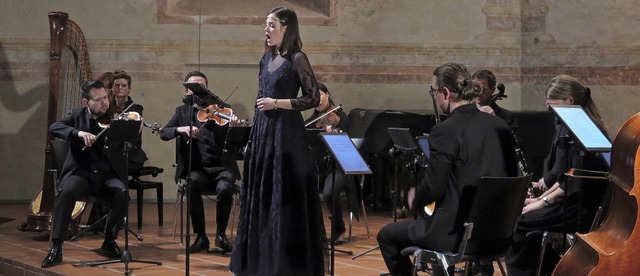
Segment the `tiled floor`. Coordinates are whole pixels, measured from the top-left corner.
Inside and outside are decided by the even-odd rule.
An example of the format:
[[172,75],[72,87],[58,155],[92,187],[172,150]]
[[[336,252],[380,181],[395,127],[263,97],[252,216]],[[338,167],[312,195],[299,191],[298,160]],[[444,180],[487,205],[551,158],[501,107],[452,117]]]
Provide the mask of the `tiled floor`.
[[[26,221],[27,204],[0,204],[0,217],[14,218],[14,220],[0,225],[0,275],[110,275],[125,274],[125,264],[121,262],[93,267],[74,267],[73,263],[106,259],[97,253],[103,239],[101,235],[90,234],[75,241],[66,241],[64,249],[64,260],[62,264],[48,269],[41,269],[40,264],[48,249],[48,232],[18,232],[18,225]],[[129,250],[134,260],[143,259],[161,261],[163,265],[146,264],[133,262],[127,264],[133,275],[185,275],[186,262],[185,245],[180,244],[178,224],[176,237],[172,239],[174,204],[164,204],[165,213],[164,226],[158,226],[156,204],[145,204],[143,226],[139,232],[144,241],[137,241],[132,235],[129,239]],[[335,252],[335,275],[378,275],[386,270],[380,251],[376,249],[354,260],[351,255]],[[354,221],[352,244],[337,245],[337,249],[352,251],[355,254],[361,253],[377,245],[375,238],[378,230],[384,225],[393,221],[388,212],[376,214],[368,214],[368,222],[370,230],[370,239],[367,235],[364,220]],[[190,254],[189,267],[190,275],[231,275],[228,271],[229,255],[221,255],[205,253]],[[208,218],[214,217],[215,203],[206,203],[205,210]],[[132,229],[136,227],[135,203],[130,205],[131,223]],[[120,246],[124,251],[124,231],[122,231],[118,240]],[[206,229],[215,229],[213,219],[208,219]],[[86,221],[87,210],[82,221]],[[328,224],[330,220],[326,219],[324,223]]]

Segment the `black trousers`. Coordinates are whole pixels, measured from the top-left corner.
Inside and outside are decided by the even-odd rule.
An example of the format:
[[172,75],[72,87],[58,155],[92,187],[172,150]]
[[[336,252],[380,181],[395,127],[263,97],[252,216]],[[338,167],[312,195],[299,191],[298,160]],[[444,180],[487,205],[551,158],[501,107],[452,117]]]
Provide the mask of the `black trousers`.
[[[334,235],[333,239],[335,239],[347,230],[343,218],[343,211],[341,201],[338,196],[342,190],[345,190],[347,196],[347,200],[350,204],[348,205],[355,205],[350,202],[354,201],[357,202],[357,188],[353,176],[347,176],[341,170],[336,170],[335,175],[335,183],[334,179],[333,173],[326,174],[323,191],[323,196],[331,215],[332,223],[331,227],[335,227],[332,231]],[[333,209],[334,205],[335,200],[335,210]],[[354,208],[352,206],[348,209]],[[334,223],[335,218],[335,225]]]
[[[384,226],[379,232],[377,236],[377,240],[385,263],[391,275],[397,276],[411,275],[413,267],[411,256],[405,256],[401,255],[401,251],[405,248],[412,246],[421,246],[422,241],[413,239],[409,234],[410,227],[415,224],[422,224],[427,223],[422,219],[418,219],[416,220],[407,220],[391,223]],[[444,275],[443,269],[439,266],[433,266],[433,275]],[[453,275],[452,271],[450,275]]]
[[235,182],[235,178],[232,173],[227,170],[221,170],[212,174],[199,170],[195,170],[191,172],[192,183],[190,191],[191,209],[191,217],[194,232],[199,236],[206,236],[205,219],[204,208],[202,196],[204,192],[215,192],[217,201],[216,210],[216,215],[217,235],[224,236],[227,227],[233,202],[233,194],[237,189]]
[[60,188],[56,201],[56,206],[53,213],[52,224],[52,239],[62,241],[65,239],[76,201],[86,200],[89,194],[91,194],[101,199],[109,201],[112,208],[112,212],[105,230],[105,239],[115,239],[123,223],[128,206],[128,194],[124,183],[118,177],[107,177],[95,174],[91,177],[80,175],[72,175],[65,179]]

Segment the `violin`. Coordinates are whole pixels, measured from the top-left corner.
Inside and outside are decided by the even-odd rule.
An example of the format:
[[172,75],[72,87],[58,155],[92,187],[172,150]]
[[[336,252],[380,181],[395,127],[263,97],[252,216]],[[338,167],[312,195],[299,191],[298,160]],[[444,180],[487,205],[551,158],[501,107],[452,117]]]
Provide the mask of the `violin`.
[[[129,109],[134,105],[135,101],[133,101],[130,105],[125,108],[122,112],[113,116],[113,119],[119,120],[124,119],[132,120],[134,118],[141,119],[140,113],[134,112],[128,112]],[[99,126],[103,129],[96,135],[96,139],[97,139],[104,134],[109,127],[110,122],[112,118],[110,114],[112,113],[108,112],[97,119]],[[81,150],[84,150],[88,147],[85,145]],[[141,94],[138,98],[142,97],[145,94]],[[130,115],[133,118],[129,118]],[[127,114],[126,116],[125,118],[125,114]],[[131,113],[131,115],[128,114]]]
[[334,130],[337,127],[340,122],[340,116],[335,112],[338,111],[342,108],[342,105],[339,105],[332,108],[326,112],[317,117],[305,124],[305,128],[315,123],[316,128],[322,129],[326,129],[327,126],[331,126]]
[[[205,123],[211,120],[215,121],[216,124],[220,126],[226,126],[233,117],[233,110],[228,107],[221,107],[217,104],[212,104],[199,110],[197,116],[198,122]],[[246,120],[241,120],[240,123],[242,125],[250,125]]]

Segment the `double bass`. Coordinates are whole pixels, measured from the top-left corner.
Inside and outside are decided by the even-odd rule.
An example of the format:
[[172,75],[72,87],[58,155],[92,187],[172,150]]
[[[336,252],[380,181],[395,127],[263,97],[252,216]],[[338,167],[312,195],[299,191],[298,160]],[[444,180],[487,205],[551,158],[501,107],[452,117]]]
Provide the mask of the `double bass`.
[[610,171],[606,176],[613,186],[613,197],[604,220],[598,229],[592,232],[584,234],[577,234],[576,242],[561,259],[554,271],[553,275],[631,275],[640,272],[640,262],[637,261],[637,257],[640,252],[640,231],[633,231],[640,226],[640,219],[638,211],[640,203],[640,113],[637,113],[626,121],[621,127],[616,136],[612,146]]

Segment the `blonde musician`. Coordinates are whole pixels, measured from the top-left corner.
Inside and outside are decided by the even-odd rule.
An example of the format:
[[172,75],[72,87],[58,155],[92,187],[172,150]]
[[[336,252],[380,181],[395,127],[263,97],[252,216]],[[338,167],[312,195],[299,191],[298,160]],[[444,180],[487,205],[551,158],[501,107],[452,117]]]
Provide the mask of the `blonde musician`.
[[[344,237],[346,230],[345,224],[342,215],[342,205],[339,199],[339,194],[343,189],[346,192],[348,201],[349,209],[355,212],[357,217],[358,203],[358,188],[354,176],[346,176],[338,167],[335,171],[335,183],[333,173],[330,172],[331,169],[325,161],[328,153],[322,146],[320,150],[312,150],[319,177],[324,182],[323,196],[331,215],[331,220],[335,220],[335,229],[331,229],[333,234],[331,241],[336,245],[343,244],[345,241]],[[329,89],[322,83],[318,81],[318,86],[320,94],[320,103],[315,109],[313,114],[307,121],[319,120],[307,126],[307,128],[311,128],[322,129],[327,132],[333,132],[338,131],[345,132],[349,132],[349,117],[341,108],[337,108],[331,97]],[[333,208],[335,200],[335,211]],[[336,195],[333,191],[337,191]]]
[[[409,256],[402,256],[401,251],[408,246],[418,246],[432,250],[454,252],[459,237],[464,230],[462,223],[456,223],[462,190],[466,186],[478,185],[482,176],[517,176],[517,168],[515,160],[515,153],[509,145],[514,143],[507,124],[501,119],[481,111],[476,107],[475,99],[481,91],[479,85],[473,81],[465,66],[457,63],[448,63],[438,67],[433,71],[430,92],[434,97],[438,106],[445,114],[449,114],[447,119],[430,130],[429,141],[431,154],[422,181],[409,190],[407,197],[409,207],[421,209],[430,202],[435,202],[436,208],[432,215],[414,220],[404,220],[385,225],[379,232],[377,238],[385,262],[392,275],[412,275],[412,263]],[[434,275],[443,274],[442,268],[434,267]]]
[[[576,142],[570,136],[570,132],[567,126],[561,123],[558,118],[556,122],[556,129],[547,161],[544,176],[533,182],[533,187],[543,192],[540,196],[526,200],[514,239],[515,243],[506,260],[508,275],[534,275],[537,269],[540,244],[540,236],[527,238],[526,234],[531,231],[550,231],[560,233],[564,231],[568,233],[587,232],[592,221],[595,211],[602,200],[606,184],[598,180],[582,179],[569,179],[565,174],[571,168],[599,171],[606,171],[604,164],[593,152],[581,151]],[[602,118],[592,97],[590,88],[586,87],[577,79],[568,75],[558,75],[551,80],[545,91],[545,104],[550,105],[580,105],[603,133],[607,135]],[[562,252],[555,252],[549,245],[542,262],[541,275],[551,274]]]
[[63,244],[71,218],[72,212],[76,201],[86,200],[87,195],[91,194],[110,201],[113,211],[107,223],[104,241],[101,248],[104,254],[114,259],[121,258],[122,253],[115,240],[122,225],[128,202],[128,194],[124,183],[127,177],[125,160],[122,154],[113,154],[104,149],[105,135],[99,135],[103,128],[98,124],[99,119],[105,116],[109,107],[109,103],[106,90],[102,82],[90,80],[82,84],[82,102],[84,107],[74,109],[61,120],[53,123],[49,128],[50,133],[56,137],[69,141],[70,147],[60,177],[52,223],[51,237],[52,245],[41,265],[44,269],[63,262]]

